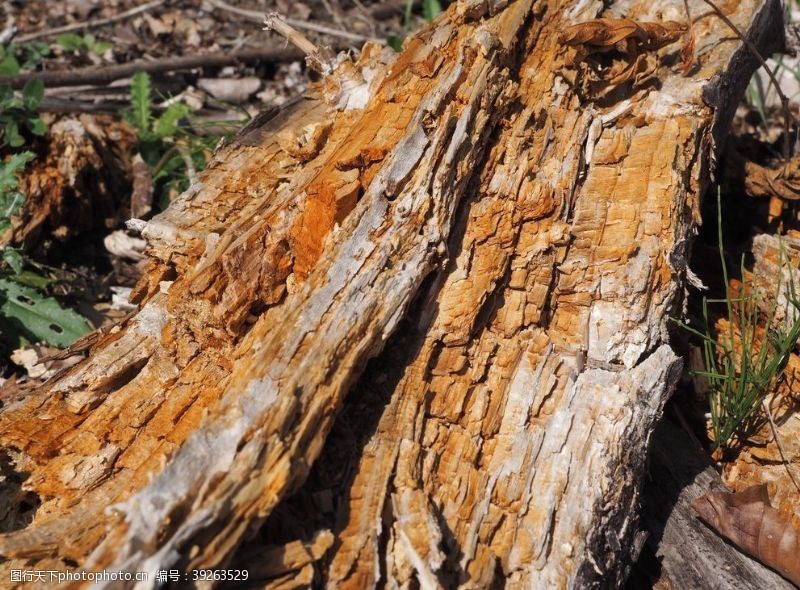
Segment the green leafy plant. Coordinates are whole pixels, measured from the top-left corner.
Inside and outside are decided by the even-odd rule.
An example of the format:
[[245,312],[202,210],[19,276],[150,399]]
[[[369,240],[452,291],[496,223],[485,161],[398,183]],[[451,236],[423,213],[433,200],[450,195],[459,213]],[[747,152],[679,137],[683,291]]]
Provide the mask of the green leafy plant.
[[423,0],[422,4],[423,12],[423,17],[427,22],[431,22],[442,12],[442,8],[439,0]]
[[0,85],[0,147],[9,146],[15,148],[22,146],[25,142],[20,129],[25,128],[35,135],[42,136],[45,132],[45,124],[38,115],[37,110],[43,98],[44,88],[42,80],[29,80],[19,96],[8,85]]
[[[90,329],[86,320],[74,311],[62,307],[54,298],[47,296],[44,289],[53,281],[37,273],[24,268],[29,265],[20,249],[0,245],[0,333],[5,342],[14,346],[22,346],[31,342],[42,341],[55,346],[67,346]],[[4,151],[22,146],[25,142],[20,132],[22,127],[37,135],[45,133],[45,125],[35,112],[43,96],[43,87],[40,81],[29,82],[18,97],[8,86],[0,86],[0,146]],[[11,218],[19,213],[25,199],[19,188],[19,175],[36,156],[31,150],[9,154],[4,160],[0,160],[0,235],[5,234],[11,227]]]
[[91,34],[80,35],[73,33],[65,33],[57,36],[56,41],[63,50],[70,53],[92,53],[97,55],[101,55],[113,47],[113,43],[97,40],[95,36]]
[[0,75],[16,75],[20,70],[20,65],[16,57],[15,53],[8,48],[0,46]]
[[50,48],[48,44],[41,42],[34,41],[29,43],[21,44],[12,43],[6,47],[0,46],[0,75],[13,75],[17,74],[22,70],[30,70],[36,67],[44,58],[50,54]]
[[18,213],[24,201],[24,196],[18,191],[18,175],[35,156],[32,152],[26,151],[12,156],[5,162],[0,162],[0,236],[10,228],[10,218]]
[[[411,21],[413,12],[414,0],[406,0],[404,15],[404,21],[403,25],[404,33],[400,35],[390,35],[387,39],[387,44],[399,53],[402,48],[402,44],[405,37],[411,29]],[[443,11],[439,0],[422,0],[422,15],[425,21],[430,23]]]
[[207,156],[219,140],[218,136],[199,137],[186,122],[191,114],[191,109],[182,102],[172,102],[158,115],[154,115],[152,86],[149,75],[142,71],[133,76],[131,91],[131,106],[123,110],[122,116],[136,131],[138,138],[138,151],[151,170],[154,186],[155,201],[163,210],[169,203],[171,194],[185,190],[196,170],[205,168]]
[[71,345],[75,340],[89,331],[90,327],[81,315],[69,309],[63,308],[55,298],[45,296],[41,290],[24,284],[13,276],[9,278],[0,278],[0,325],[4,334],[14,346],[23,346],[32,342],[42,341],[54,346],[63,347]]
[[[707,379],[711,425],[714,437],[713,450],[728,448],[754,430],[763,418],[759,409],[768,392],[775,386],[782,376],[792,350],[800,337],[800,304],[792,277],[786,288],[788,300],[793,309],[793,320],[788,329],[773,327],[778,303],[773,301],[768,312],[762,311],[759,305],[763,295],[755,283],[742,286],[739,296],[733,297],[728,293],[724,299],[703,299],[704,333],[681,322],[677,322],[701,340],[705,370],[692,372]],[[723,304],[727,315],[727,333],[718,337],[710,331],[709,304]],[[718,192],[718,247],[722,265],[724,283],[727,290],[729,283],[728,271],[723,243],[720,198]],[[776,293],[781,293],[784,261],[780,264]],[[742,276],[746,275],[742,262]]]
[[[14,346],[22,346],[31,342],[42,341],[54,346],[67,346],[90,329],[86,320],[74,311],[62,307],[54,298],[46,296],[43,290],[53,281],[34,272],[24,269],[27,260],[19,249],[0,246],[0,332],[8,343]],[[27,151],[13,155],[4,162],[0,162],[0,235],[11,227],[10,217],[18,212],[24,201],[24,197],[18,189],[18,175],[35,156],[32,152]]]
[[149,75],[143,72],[139,72],[133,76],[131,91],[131,107],[123,112],[125,120],[134,127],[137,132],[140,142],[145,143],[162,141],[177,134],[179,130],[178,125],[181,120],[189,114],[190,110],[184,103],[176,102],[171,103],[158,117],[154,117],[152,105],[152,89]]

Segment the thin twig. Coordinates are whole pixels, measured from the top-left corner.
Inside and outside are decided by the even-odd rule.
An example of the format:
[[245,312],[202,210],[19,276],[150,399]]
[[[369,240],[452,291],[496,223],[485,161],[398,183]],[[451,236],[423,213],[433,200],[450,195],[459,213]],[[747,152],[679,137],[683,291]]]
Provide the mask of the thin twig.
[[0,85],[9,85],[13,88],[22,88],[27,81],[35,79],[42,81],[46,87],[75,86],[94,84],[107,84],[115,80],[129,77],[140,71],[151,73],[161,73],[205,67],[219,67],[241,63],[265,61],[274,62],[285,62],[303,59],[303,53],[292,47],[242,50],[228,53],[216,53],[200,55],[183,56],[151,61],[140,61],[101,67],[92,67],[69,71],[32,72],[10,76],[0,76]]
[[123,103],[119,102],[111,102],[107,101],[99,102],[76,99],[68,99],[45,96],[41,102],[37,110],[41,112],[66,114],[77,113],[98,113],[113,114],[118,113]]
[[783,92],[777,79],[773,71],[767,64],[764,58],[754,44],[742,34],[740,30],[722,11],[712,0],[703,0],[715,13],[736,35],[746,46],[763,67],[775,89],[781,103],[784,117],[784,124],[786,128],[784,135],[783,156],[785,160],[791,159],[791,151],[790,140],[792,116],[789,106],[789,100]]
[[310,67],[323,75],[329,74],[333,69],[333,56],[329,48],[325,47],[318,47],[306,37],[287,23],[278,13],[269,13],[263,18],[264,30],[270,31],[274,31],[284,37],[293,45],[302,51],[306,56],[306,63]]
[[263,30],[270,31],[274,31],[282,36],[308,56],[313,55],[319,52],[320,48],[301,33],[287,23],[281,16],[276,13],[270,13],[263,17]]
[[162,156],[156,164],[152,169],[152,174],[153,176],[157,175],[170,159],[177,153],[179,149],[177,145],[173,144]]
[[354,4],[357,10],[360,14],[355,17],[359,19],[366,24],[370,28],[372,36],[375,37],[376,35],[376,24],[373,19],[368,18],[368,11],[361,1],[362,0],[354,0]]
[[79,31],[101,26],[123,20],[164,4],[167,0],[152,0],[152,1],[135,7],[107,18],[97,19],[87,21],[44,30],[19,36],[17,41],[22,43],[42,38],[75,31]]
[[324,7],[333,20],[340,28],[345,26],[340,16],[333,8],[329,0],[321,0]]
[[762,400],[762,406],[768,418],[772,432],[786,471],[797,490],[800,492],[800,485],[789,467],[789,463],[787,460],[785,451],[778,433],[777,427],[775,423],[770,409],[765,400]]
[[[363,43],[369,41],[381,43],[385,43],[385,40],[370,37],[342,30],[311,22],[282,17],[285,23],[297,29],[303,29],[352,41]],[[221,0],[206,0],[209,4],[218,9],[238,15],[259,23],[263,22],[264,16],[263,12],[248,10],[232,6]]]

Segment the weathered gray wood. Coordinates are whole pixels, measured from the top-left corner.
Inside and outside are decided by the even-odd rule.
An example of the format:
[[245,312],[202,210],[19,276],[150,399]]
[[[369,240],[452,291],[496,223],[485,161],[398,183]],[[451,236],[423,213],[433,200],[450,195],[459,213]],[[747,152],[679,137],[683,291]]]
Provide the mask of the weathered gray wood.
[[660,560],[665,573],[675,589],[708,590],[790,590],[795,587],[779,575],[733,547],[699,520],[690,506],[691,501],[711,491],[727,490],[718,474],[697,442],[690,434],[669,419],[664,419],[654,434],[649,479],[644,492],[643,522],[650,534],[647,542]]

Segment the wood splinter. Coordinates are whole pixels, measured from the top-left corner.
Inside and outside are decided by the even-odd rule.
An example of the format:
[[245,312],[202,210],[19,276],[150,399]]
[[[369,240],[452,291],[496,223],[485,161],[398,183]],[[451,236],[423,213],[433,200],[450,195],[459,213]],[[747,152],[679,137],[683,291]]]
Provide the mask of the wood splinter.
[[331,73],[334,69],[333,54],[328,46],[318,47],[311,41],[296,29],[291,26],[276,12],[272,12],[265,15],[263,30],[270,31],[274,31],[284,37],[292,44],[303,52],[306,56],[306,65],[323,76]]

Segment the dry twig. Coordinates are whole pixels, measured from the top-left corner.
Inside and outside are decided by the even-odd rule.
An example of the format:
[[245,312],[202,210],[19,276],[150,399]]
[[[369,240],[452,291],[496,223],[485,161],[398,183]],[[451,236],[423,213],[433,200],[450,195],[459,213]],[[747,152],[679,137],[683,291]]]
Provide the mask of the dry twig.
[[323,75],[328,75],[333,69],[332,56],[330,49],[326,47],[318,47],[301,33],[291,26],[279,14],[272,12],[263,17],[264,30],[270,31],[274,31],[284,37],[293,45],[305,54],[306,58],[306,62],[308,66]]
[[18,38],[18,42],[25,42],[69,32],[85,30],[123,20],[164,4],[166,0],[153,0],[144,4],[132,8],[128,10],[107,18],[90,20],[85,22],[75,23],[61,27],[51,28],[23,35]]
[[789,99],[783,92],[777,79],[773,71],[767,64],[764,58],[752,41],[746,38],[739,29],[712,0],[703,0],[714,12],[735,34],[745,45],[753,56],[758,60],[761,66],[765,71],[775,89],[781,103],[783,112],[785,129],[783,147],[783,159],[788,161],[791,157],[790,135],[792,127],[792,117],[789,105]]
[[[297,29],[303,29],[360,43],[370,41],[380,43],[386,43],[383,39],[369,37],[311,22],[302,21],[294,19],[282,17],[282,20],[288,25]],[[221,10],[244,17],[251,20],[261,23],[264,18],[264,13],[250,10],[242,9],[228,4],[222,0],[207,0],[212,6]]]
[[182,56],[152,61],[139,61],[103,67],[93,67],[70,71],[25,73],[11,76],[0,76],[0,84],[7,84],[14,88],[22,88],[27,81],[33,79],[42,80],[46,87],[73,86],[92,84],[106,84],[116,80],[129,77],[137,72],[160,73],[210,66],[218,67],[239,63],[265,61],[284,62],[301,59],[304,54],[293,47],[242,50],[228,53],[217,53],[201,55]]

